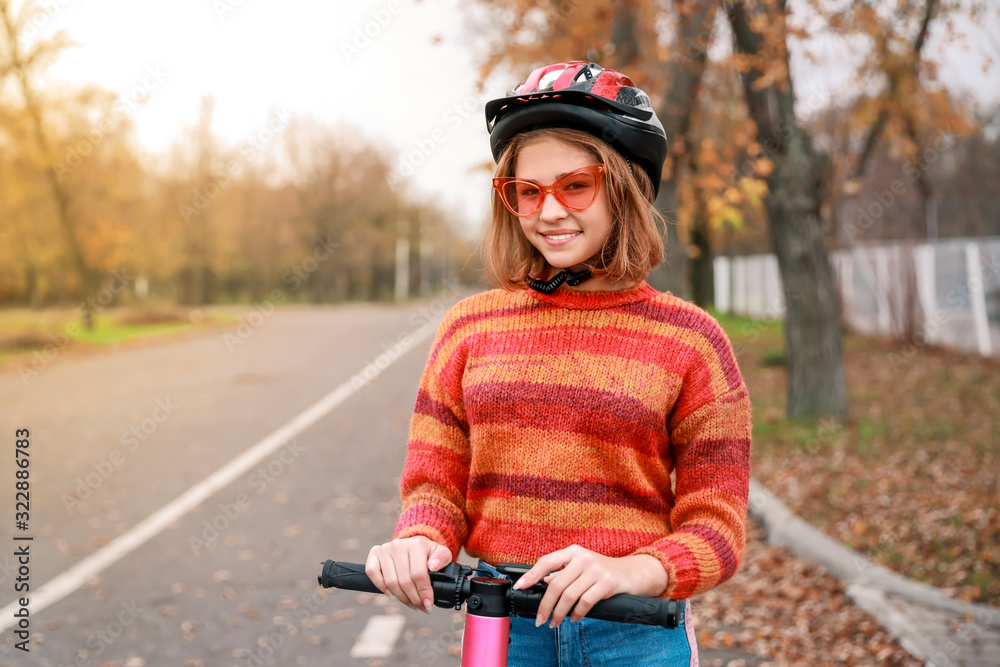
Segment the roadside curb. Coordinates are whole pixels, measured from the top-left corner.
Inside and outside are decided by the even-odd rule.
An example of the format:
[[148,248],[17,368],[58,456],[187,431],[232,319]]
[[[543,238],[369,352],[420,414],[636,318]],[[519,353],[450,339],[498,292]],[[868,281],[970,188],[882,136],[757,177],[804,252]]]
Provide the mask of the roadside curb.
[[779,499],[756,480],[750,479],[749,513],[764,526],[770,544],[788,548],[801,558],[824,567],[835,577],[847,584],[849,596],[857,602],[871,598],[863,594],[855,596],[852,592],[868,589],[900,596],[933,608],[968,617],[994,613],[988,605],[964,602],[949,595],[941,589],[907,578],[871,561],[816,529],[794,513]]
[[915,628],[914,613],[917,608],[922,610],[916,614],[928,619],[926,608],[921,605],[895,600],[884,592],[870,587],[853,584],[847,586],[847,594],[854,604],[877,619],[888,632],[898,640],[902,648],[929,667],[948,667],[956,664],[942,651],[940,634],[942,628],[925,631],[927,628]]

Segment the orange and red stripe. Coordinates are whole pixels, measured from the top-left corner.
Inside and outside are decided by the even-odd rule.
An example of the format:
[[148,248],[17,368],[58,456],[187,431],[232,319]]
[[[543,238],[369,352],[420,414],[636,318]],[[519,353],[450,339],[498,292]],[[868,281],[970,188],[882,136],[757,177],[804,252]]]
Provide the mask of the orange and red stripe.
[[401,491],[404,507],[394,536],[425,535],[448,546],[456,557],[459,549],[490,562],[533,562],[545,554],[574,543],[613,557],[646,552],[663,562],[670,582],[665,595],[680,599],[701,593],[732,576],[742,557],[749,477],[750,403],[728,339],[715,320],[696,306],[644,284],[621,292],[582,292],[562,288],[554,293],[489,291],[464,300],[448,313],[438,332],[418,391]]

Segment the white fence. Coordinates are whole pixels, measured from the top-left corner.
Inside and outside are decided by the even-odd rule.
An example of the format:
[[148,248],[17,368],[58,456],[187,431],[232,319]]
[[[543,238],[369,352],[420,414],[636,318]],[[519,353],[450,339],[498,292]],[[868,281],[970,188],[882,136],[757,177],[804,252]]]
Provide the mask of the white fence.
[[[868,334],[910,338],[918,344],[928,343],[978,352],[985,356],[1000,355],[1000,237],[975,239],[952,239],[926,243],[896,243],[858,245],[832,252],[846,322],[852,329]],[[762,318],[778,318],[784,315],[784,301],[776,256],[772,255],[715,258],[715,305],[721,311]]]

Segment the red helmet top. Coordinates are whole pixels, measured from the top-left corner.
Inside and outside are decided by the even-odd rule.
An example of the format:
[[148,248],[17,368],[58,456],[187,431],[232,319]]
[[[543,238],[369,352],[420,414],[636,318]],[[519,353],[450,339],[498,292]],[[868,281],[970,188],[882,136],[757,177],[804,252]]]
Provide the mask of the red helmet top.
[[569,61],[538,68],[504,97],[487,102],[485,109],[493,157],[498,160],[509,140],[518,133],[542,127],[568,127],[588,132],[605,141],[625,156],[640,165],[650,177],[654,191],[658,190],[667,148],[665,133],[646,94],[626,75],[591,62]]

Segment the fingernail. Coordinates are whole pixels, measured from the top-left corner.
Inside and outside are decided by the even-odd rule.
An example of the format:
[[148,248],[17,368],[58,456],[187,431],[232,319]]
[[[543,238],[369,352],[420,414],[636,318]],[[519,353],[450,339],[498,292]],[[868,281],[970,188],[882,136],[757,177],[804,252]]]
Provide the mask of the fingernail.
[[521,586],[521,581],[519,580],[515,582],[514,582],[512,586],[513,590],[520,590]]
[[542,626],[545,622],[545,618],[540,615],[536,617],[536,628]]
[[431,599],[427,598],[423,601],[425,609],[429,614],[433,604],[433,602]]

